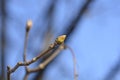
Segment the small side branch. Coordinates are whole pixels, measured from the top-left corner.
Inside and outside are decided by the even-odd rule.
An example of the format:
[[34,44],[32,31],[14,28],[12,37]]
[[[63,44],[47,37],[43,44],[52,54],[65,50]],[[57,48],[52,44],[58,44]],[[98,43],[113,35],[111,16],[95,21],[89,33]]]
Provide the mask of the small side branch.
[[69,49],[71,53],[73,58],[73,64],[74,62],[73,66],[74,64],[74,70],[73,68],[74,74],[74,80],[78,80],[78,73],[76,67],[76,63],[77,65],[76,60],[75,54],[71,47],[70,47],[66,45],[64,46]]
[[20,67],[21,66],[27,66],[35,62],[39,59],[45,55],[51,50],[57,46],[58,45],[53,44],[53,45],[49,47],[46,51],[35,57],[31,60],[29,61],[23,62],[19,62],[15,65],[16,66],[11,69],[10,66],[7,67],[8,69],[7,68],[8,72],[8,80],[10,80],[10,74],[16,71],[16,69]]
[[[28,20],[26,26],[26,32],[25,36],[24,49],[23,58],[24,62],[28,61],[26,59],[26,54],[27,56],[26,52],[28,40],[28,35],[32,26],[32,21],[30,20]],[[28,73],[28,68],[29,67],[25,66],[26,76]],[[27,77],[24,77],[24,80],[27,80]]]
[[[54,58],[55,60],[55,58],[60,52],[61,51],[64,49],[64,44],[61,44],[57,50],[55,50],[55,52],[43,62],[41,63],[40,64],[37,68],[32,69],[28,69],[28,75],[30,73],[37,72],[44,69]],[[26,76],[27,76],[27,75],[26,74]]]

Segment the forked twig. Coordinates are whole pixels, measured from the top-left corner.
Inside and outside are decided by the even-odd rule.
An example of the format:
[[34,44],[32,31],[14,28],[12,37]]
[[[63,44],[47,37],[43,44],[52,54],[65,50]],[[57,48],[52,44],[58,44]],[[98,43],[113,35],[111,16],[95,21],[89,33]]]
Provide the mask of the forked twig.
[[10,78],[9,78],[11,73],[15,72],[16,69],[21,66],[27,66],[33,63],[42,57],[51,50],[57,46],[58,45],[53,44],[53,45],[49,47],[46,51],[35,57],[31,60],[29,61],[23,62],[19,62],[11,69],[8,65],[8,71],[7,76],[8,74],[8,80],[10,80]]
[[[37,72],[44,69],[54,58],[55,60],[55,58],[60,52],[61,51],[66,48],[68,48],[70,51],[72,55],[73,59],[74,67],[73,68],[74,76],[74,80],[78,80],[78,73],[76,67],[77,62],[76,64],[76,58],[74,53],[72,49],[71,48],[71,47],[64,45],[64,43],[60,45],[56,51],[55,49],[55,52],[47,58],[44,62],[40,63],[40,64],[37,68],[29,69],[28,70],[28,74],[35,72]],[[28,76],[27,74],[26,77]]]
[[64,49],[64,44],[61,44],[57,50],[54,50],[56,51],[52,54],[50,54],[52,55],[48,57],[44,62],[40,63],[40,64],[37,68],[31,69],[28,70],[29,73],[36,72],[45,68],[47,64],[49,64],[60,52],[60,51]]
[[40,64],[37,68],[31,69],[28,68],[27,70],[27,74],[25,75],[24,80],[26,79],[27,80],[27,78],[30,73],[37,72],[44,69],[46,66],[47,65],[60,53],[60,51],[64,49],[64,45],[63,41],[64,43],[64,38],[67,36],[64,35],[62,36],[58,36],[60,37],[56,38],[55,42],[60,45],[56,51],[55,49],[55,52],[48,57],[44,62],[40,63]]
[[45,55],[50,51],[56,47],[57,46],[63,43],[66,37],[66,35],[61,35],[63,36],[59,36],[58,39],[57,37],[54,43],[50,45],[48,49],[44,52],[33,58],[32,60],[23,62],[19,62],[12,68],[9,67],[11,66],[7,66],[7,79],[10,80],[10,77],[11,73],[15,72],[17,68],[19,68],[21,66],[27,66],[35,62],[39,59]]

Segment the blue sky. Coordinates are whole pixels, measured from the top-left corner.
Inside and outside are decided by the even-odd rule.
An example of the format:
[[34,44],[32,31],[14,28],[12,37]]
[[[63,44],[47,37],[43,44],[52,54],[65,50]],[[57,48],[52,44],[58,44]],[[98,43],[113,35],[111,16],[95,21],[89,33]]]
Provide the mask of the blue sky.
[[[89,8],[85,13],[82,18],[82,19],[77,26],[78,26],[70,41],[66,44],[69,45],[74,50],[77,60],[79,76],[79,80],[103,80],[110,70],[116,63],[119,58],[120,54],[119,55],[120,48],[119,50],[120,40],[120,16],[120,4],[119,6],[120,1],[118,0],[95,0],[89,7]],[[40,37],[44,35],[43,33],[45,30],[47,25],[45,15],[47,11],[46,9],[51,5],[49,4],[53,1],[45,0],[40,1],[38,0],[10,0],[8,3],[8,9],[7,7],[9,19],[7,21],[7,39],[8,41],[6,49],[6,53],[8,54],[7,58],[9,62],[6,64],[12,67],[19,61],[22,61],[23,45],[25,30],[26,21],[29,19],[33,19],[33,26],[30,32],[28,43],[27,51],[28,59],[32,59],[34,53],[38,54],[37,53],[43,48],[39,45],[42,45],[43,39]],[[55,34],[54,37],[55,37],[61,33],[66,27],[70,22],[72,18],[76,15],[79,9],[83,5],[84,1],[85,0],[58,0],[56,6],[52,24],[53,24],[53,31],[55,31],[51,34]],[[70,50],[66,50],[61,53],[61,54],[54,62],[54,63],[50,65],[45,73],[44,78],[44,80],[73,80],[73,64],[72,57],[69,51]],[[13,80],[17,75],[19,79],[22,80],[22,76],[25,74],[21,74],[21,76],[18,76],[18,72],[23,73],[23,68],[19,68],[13,75],[12,74]],[[116,79],[114,80],[118,80],[120,77],[116,77]]]

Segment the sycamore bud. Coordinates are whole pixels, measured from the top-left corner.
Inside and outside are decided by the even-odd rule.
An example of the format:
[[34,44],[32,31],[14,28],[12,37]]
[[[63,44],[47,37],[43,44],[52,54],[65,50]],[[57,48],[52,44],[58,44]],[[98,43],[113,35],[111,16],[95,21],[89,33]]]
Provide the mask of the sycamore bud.
[[56,43],[60,45],[61,44],[65,41],[66,37],[66,35],[60,35],[62,36],[58,36],[55,41],[56,41]]

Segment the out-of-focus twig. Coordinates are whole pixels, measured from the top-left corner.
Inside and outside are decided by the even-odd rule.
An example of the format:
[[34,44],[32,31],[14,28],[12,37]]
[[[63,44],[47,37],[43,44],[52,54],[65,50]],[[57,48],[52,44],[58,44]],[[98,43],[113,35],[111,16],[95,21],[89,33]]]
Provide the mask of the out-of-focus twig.
[[86,0],[85,4],[83,4],[82,8],[81,8],[75,18],[74,17],[71,23],[68,27],[69,28],[64,29],[63,33],[67,35],[66,41],[64,42],[67,42],[72,34],[75,32],[75,28],[76,29],[79,22],[81,20],[84,13],[88,8],[88,7],[92,2],[94,0]]
[[33,59],[29,61],[23,62],[19,62],[11,69],[8,65],[8,69],[7,67],[8,71],[7,73],[8,79],[9,80],[10,80],[10,74],[14,72],[15,70],[21,66],[27,66],[33,63],[39,59],[51,50],[55,47],[57,46],[54,44],[53,45],[49,47],[46,51],[35,57]]
[[113,80],[117,74],[120,70],[120,58],[112,68],[110,71],[111,72],[107,72],[109,73],[106,75],[104,80]]
[[[48,42],[48,40],[46,39],[52,39],[52,36],[54,36],[52,23],[53,23],[53,18],[54,14],[53,16],[55,5],[57,0],[51,0],[51,4],[49,8],[48,9],[46,16],[48,23],[48,27],[47,25],[46,30],[44,34],[46,34],[45,37],[46,40],[44,40],[45,42],[43,43],[47,44]],[[35,80],[38,80],[42,78],[42,76],[44,73],[44,68],[43,70],[38,72],[36,75],[36,77],[35,75],[33,79]],[[44,61],[44,59],[41,60]],[[49,40],[49,41],[50,41],[51,40]]]
[[1,15],[2,20],[1,21],[1,27],[2,25],[1,29],[2,27],[1,32],[1,68],[2,66],[1,71],[2,69],[1,73],[2,71],[2,80],[6,79],[5,78],[5,32],[6,28],[5,30],[6,26],[5,21],[6,23],[5,19],[6,21],[6,9],[5,11],[6,7],[6,0],[1,0],[0,5],[1,5],[1,9],[2,17]]

